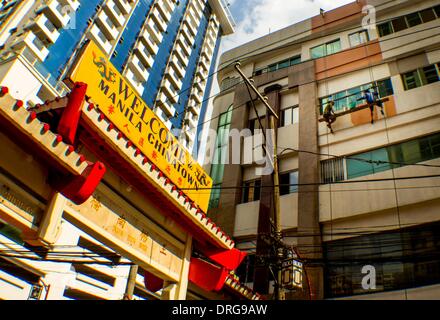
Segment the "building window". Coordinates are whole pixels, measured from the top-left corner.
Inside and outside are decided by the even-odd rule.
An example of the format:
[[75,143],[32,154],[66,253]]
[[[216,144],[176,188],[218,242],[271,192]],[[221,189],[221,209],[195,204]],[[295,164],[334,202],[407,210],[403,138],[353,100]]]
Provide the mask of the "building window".
[[[324,252],[326,264],[325,283],[326,298],[333,298],[400,290],[438,284],[440,283],[440,259],[438,253],[440,249],[440,243],[438,236],[440,229],[440,223],[435,223],[403,229],[400,231],[392,231],[368,235],[329,242],[324,245]],[[363,267],[367,265],[373,265],[376,271],[376,290],[370,291],[364,291],[362,281],[365,276],[362,272]]]
[[323,57],[329,55],[334,54],[342,50],[341,42],[339,38],[338,40],[334,41],[315,47],[311,49],[311,55],[312,59],[315,59]]
[[346,168],[345,160],[342,158],[336,158],[338,159],[333,159],[321,162],[321,179],[322,183],[328,184],[346,180],[346,175],[345,166]]
[[439,5],[435,7],[434,8],[437,18],[440,18],[440,5]]
[[243,204],[261,200],[260,199],[261,191],[261,179],[257,180],[248,182],[245,182],[243,187],[242,202]]
[[229,143],[229,135],[232,118],[233,105],[231,105],[227,112],[221,114],[219,118],[219,123],[217,132],[216,149],[214,153],[213,163],[211,169],[211,177],[213,180],[214,187],[218,188],[212,190],[210,204],[210,208],[218,208],[221,193],[221,189],[220,189],[223,178],[225,166],[225,157],[229,151],[228,147]]
[[413,27],[423,23],[420,15],[419,12],[415,12],[417,13],[413,13],[406,16],[407,23],[409,27]]
[[[249,123],[249,128],[251,131],[253,136],[254,135],[257,130],[263,130],[265,129],[266,121],[266,117],[260,117],[260,120],[258,118],[250,120]],[[260,126],[260,123],[261,121],[261,125],[263,126]]]
[[297,106],[292,106],[294,107],[290,107],[281,111],[281,127],[283,127],[298,123],[299,121],[299,107]]
[[406,17],[400,17],[398,18],[393,20],[392,23],[394,32],[398,32],[404,30],[408,28],[407,22],[405,18]]
[[367,42],[369,41],[369,36],[367,31],[365,30],[358,32],[349,35],[349,39],[351,47],[354,47]]
[[393,30],[391,22],[386,22],[377,26],[378,32],[380,37],[383,37],[389,35],[393,33]]
[[280,183],[280,194],[281,196],[291,194],[299,192],[298,191],[299,172],[297,171],[281,174],[279,179]]
[[301,63],[301,56],[299,55],[300,56],[295,56],[285,60],[272,64],[267,67],[259,69],[258,69],[254,72],[254,76],[258,76],[263,74],[265,73],[272,72],[286,68]]
[[420,24],[429,22],[435,20],[436,18],[440,18],[439,6],[435,6],[437,7],[427,9],[409,14],[404,16],[398,17],[384,23],[379,24],[377,27],[380,37],[383,37],[393,33],[397,32],[416,26]]
[[436,15],[432,8],[421,11],[420,12],[421,17],[424,23],[432,21],[436,19]]
[[375,89],[379,93],[379,97],[382,98],[393,95],[394,93],[391,80],[390,78],[378,81],[333,94],[331,96],[327,97],[321,99],[321,115],[330,99],[335,102],[335,104],[333,109],[336,113],[346,111],[357,107],[367,102],[364,100],[357,100],[363,95],[363,91],[369,89]]
[[440,81],[439,64],[435,65],[432,65],[409,72],[402,75],[403,80],[405,88],[405,90],[409,90]]
[[323,183],[332,183],[345,180],[358,178],[401,167],[412,164],[415,164],[440,158],[440,133],[437,134],[378,149],[363,153],[350,156],[346,159],[332,159],[321,162],[321,179]]
[[388,152],[386,148],[376,150],[358,155],[354,157],[365,160],[370,162],[348,159],[346,160],[347,166],[347,179],[353,179],[374,174],[392,169],[391,165],[387,163],[379,164],[372,162],[389,162]]

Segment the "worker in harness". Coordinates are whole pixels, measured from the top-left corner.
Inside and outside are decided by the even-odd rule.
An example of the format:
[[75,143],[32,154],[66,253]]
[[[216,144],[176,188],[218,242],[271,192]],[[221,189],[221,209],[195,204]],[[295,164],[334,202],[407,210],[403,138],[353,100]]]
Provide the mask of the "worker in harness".
[[378,92],[370,92],[370,88],[363,91],[365,95],[358,99],[358,101],[365,100],[366,100],[371,112],[371,124],[374,124],[374,109],[375,105],[376,105],[381,108],[381,111],[382,115],[386,115],[384,113],[383,107],[384,108],[382,101],[380,100]]
[[333,109],[334,105],[335,105],[334,101],[330,100],[329,100],[324,110],[323,117],[325,120],[329,129],[330,129],[331,133],[334,133],[332,128],[332,124],[337,120],[337,117]]

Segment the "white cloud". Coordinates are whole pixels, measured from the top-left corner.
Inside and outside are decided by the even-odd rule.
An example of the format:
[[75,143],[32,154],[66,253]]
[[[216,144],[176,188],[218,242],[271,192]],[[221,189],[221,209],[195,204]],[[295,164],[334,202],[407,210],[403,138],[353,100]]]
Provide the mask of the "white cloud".
[[302,21],[318,14],[320,8],[329,10],[354,1],[350,0],[239,0],[229,0],[229,3],[244,12],[243,17],[237,24],[236,31],[234,34],[223,39],[222,48],[223,52],[273,32],[298,22]]

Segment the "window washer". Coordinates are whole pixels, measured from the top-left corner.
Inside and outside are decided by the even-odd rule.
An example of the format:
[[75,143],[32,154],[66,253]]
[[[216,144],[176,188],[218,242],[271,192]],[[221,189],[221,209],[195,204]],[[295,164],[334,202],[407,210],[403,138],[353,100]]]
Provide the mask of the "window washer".
[[376,91],[375,90],[373,94],[376,102],[376,105],[381,108],[381,113],[384,117],[385,115],[384,110],[384,106],[382,101],[381,100],[379,96],[379,93]]
[[370,88],[363,91],[365,95],[358,99],[358,101],[362,100],[366,100],[371,112],[371,124],[374,124],[374,106],[376,105],[381,108],[381,112],[384,116],[383,104],[381,100],[379,99],[379,95],[377,92],[373,92],[375,93],[370,92]]
[[327,104],[324,111],[323,116],[325,120],[327,123],[328,128],[330,129],[331,133],[334,133],[332,127],[332,125],[337,119],[336,115],[333,109],[334,105],[335,105],[334,101],[330,100]]

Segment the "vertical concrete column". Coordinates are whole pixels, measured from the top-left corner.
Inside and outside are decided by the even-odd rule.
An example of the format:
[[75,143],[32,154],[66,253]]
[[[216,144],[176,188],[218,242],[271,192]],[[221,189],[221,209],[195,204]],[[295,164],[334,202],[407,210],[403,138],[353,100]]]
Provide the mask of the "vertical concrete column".
[[[254,290],[262,294],[269,294],[269,285],[271,274],[267,259],[260,259],[260,257],[266,257],[271,255],[273,251],[269,238],[272,234],[272,226],[275,226],[274,195],[274,188],[273,190],[274,181],[273,174],[271,174],[262,176],[260,201],[258,225],[257,248],[256,255],[254,279]],[[280,92],[282,86],[276,85],[266,88],[265,93],[268,99],[268,104],[274,109],[275,113],[279,114],[281,99]],[[270,126],[269,120],[271,114],[269,110],[266,110],[265,127],[267,130]],[[271,148],[268,146],[268,152],[271,152]],[[278,128],[278,122],[276,122],[275,127]]]
[[188,234],[185,247],[183,264],[181,273],[180,278],[180,282],[178,287],[176,299],[179,300],[186,300],[187,293],[188,287],[188,280],[190,264],[192,252],[192,248],[193,240],[192,236]]
[[178,297],[178,284],[175,283],[165,282],[161,297],[161,300],[180,300],[176,297]]
[[310,285],[310,293],[312,299],[324,299],[323,282],[323,267],[315,261],[322,258],[322,244],[319,220],[319,186],[316,184],[320,182],[319,167],[319,156],[318,123],[319,117],[317,105],[318,105],[317,86],[315,74],[315,63],[312,61],[295,66],[293,75],[290,79],[294,85],[298,85],[299,95],[299,149],[307,152],[299,152],[299,183],[298,216],[298,247],[301,258],[306,259],[306,274],[308,278],[306,282],[306,286]]
[[60,230],[61,222],[64,209],[67,200],[64,196],[59,193],[55,193],[52,198],[40,223],[40,225],[36,239],[25,239],[29,244],[36,246],[47,245],[51,245],[55,243]]

